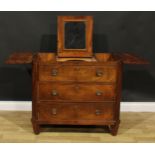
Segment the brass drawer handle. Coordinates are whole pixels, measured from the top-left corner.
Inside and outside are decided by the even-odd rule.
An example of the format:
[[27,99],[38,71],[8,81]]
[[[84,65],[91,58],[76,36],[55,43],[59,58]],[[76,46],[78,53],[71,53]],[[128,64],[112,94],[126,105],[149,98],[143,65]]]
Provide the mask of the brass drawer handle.
[[101,110],[96,109],[95,114],[98,115],[102,114]]
[[99,70],[96,71],[96,76],[99,77],[103,76],[103,72]]
[[96,91],[96,95],[99,96],[100,96],[104,93],[101,91]]
[[58,72],[58,70],[56,69],[52,69],[52,74],[51,72],[52,76],[57,76]]
[[57,113],[57,109],[56,108],[52,108],[52,115],[56,115]]
[[55,90],[53,90],[51,94],[53,96],[57,96],[58,94],[59,93]]

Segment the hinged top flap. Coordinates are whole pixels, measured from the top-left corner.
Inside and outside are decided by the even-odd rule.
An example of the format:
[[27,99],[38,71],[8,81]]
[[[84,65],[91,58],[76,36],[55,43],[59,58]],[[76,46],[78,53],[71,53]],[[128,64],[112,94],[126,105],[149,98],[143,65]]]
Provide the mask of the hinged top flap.
[[[33,57],[35,53],[31,52],[15,52],[14,54],[13,52],[5,62],[7,64],[27,64],[32,63],[33,59]],[[145,59],[135,55],[136,54],[126,53],[113,53],[113,56],[118,59],[119,59],[125,64],[149,64],[149,61]]]
[[125,64],[142,64],[140,65],[145,64],[149,64],[149,61],[136,55],[132,53],[114,53],[113,55],[119,59]]
[[7,64],[27,64],[32,63],[34,53],[32,52],[14,52],[14,54],[13,52],[5,62]]

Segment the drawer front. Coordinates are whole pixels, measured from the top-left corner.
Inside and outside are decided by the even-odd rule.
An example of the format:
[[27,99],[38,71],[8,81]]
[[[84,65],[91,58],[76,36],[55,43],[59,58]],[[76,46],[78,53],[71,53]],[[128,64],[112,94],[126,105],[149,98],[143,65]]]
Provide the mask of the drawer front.
[[76,83],[78,84],[63,83],[59,84],[53,83],[40,83],[39,85],[38,94],[39,100],[63,100],[63,101],[67,100],[78,101],[100,101],[115,100],[116,95],[115,90],[115,85],[94,84],[82,84]]
[[[60,103],[55,103],[51,104],[41,103],[39,104],[38,115],[38,120],[41,121],[47,121],[51,122],[56,123],[56,124],[61,122],[61,123],[66,120],[70,121],[73,120],[83,121],[86,120],[91,120],[98,121],[104,119],[102,120],[108,121],[113,120],[114,116],[114,103],[111,102],[107,103],[94,103],[96,104],[89,103],[85,104],[71,103],[62,103],[58,102]],[[60,122],[57,122],[58,121]]]
[[64,120],[68,119],[75,118],[75,113],[73,104],[72,106],[67,104],[66,105],[60,104],[56,103],[58,104],[49,104],[41,103],[43,104],[39,104],[38,109],[38,116],[39,120],[44,121],[59,120]]
[[76,65],[78,66],[40,66],[39,69],[39,80],[42,81],[81,81],[85,82],[89,81],[94,82],[116,82],[116,78],[117,70],[115,67],[105,66],[106,67],[96,66],[80,66]]

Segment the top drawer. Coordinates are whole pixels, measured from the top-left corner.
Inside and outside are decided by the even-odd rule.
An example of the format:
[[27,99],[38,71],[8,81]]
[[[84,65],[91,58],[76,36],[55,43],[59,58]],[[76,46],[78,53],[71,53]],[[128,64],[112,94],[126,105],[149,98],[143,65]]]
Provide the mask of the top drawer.
[[54,65],[56,66],[41,65],[43,66],[39,66],[39,80],[42,81],[65,81],[69,82],[69,81],[90,82],[116,82],[117,68],[113,66],[75,66],[70,66],[64,65],[66,66]]

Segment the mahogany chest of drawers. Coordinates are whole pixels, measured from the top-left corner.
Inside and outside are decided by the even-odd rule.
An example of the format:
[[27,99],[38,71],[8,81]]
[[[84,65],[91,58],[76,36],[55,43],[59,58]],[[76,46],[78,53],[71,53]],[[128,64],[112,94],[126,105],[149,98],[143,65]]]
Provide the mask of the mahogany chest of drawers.
[[119,116],[120,114],[120,105],[122,81],[121,82],[122,74],[122,65],[125,64],[144,64],[149,64],[148,61],[129,53],[116,54],[110,54],[111,56],[107,53],[101,53],[94,56],[96,61],[89,62],[81,61],[76,61],[58,62],[55,54],[49,53],[38,53],[34,55],[32,52],[20,52],[16,53],[12,53],[6,61],[7,64],[23,64],[32,63],[32,89],[33,87],[32,96],[32,121],[34,132],[35,134],[39,134],[41,125],[44,124],[55,124],[59,125],[63,124],[70,125],[106,125],[109,127],[111,134],[116,136],[120,120]]
[[21,64],[32,63],[32,122],[34,133],[39,134],[42,125],[50,124],[53,125],[104,125],[108,126],[112,135],[116,136],[120,120],[120,105],[122,81],[122,64],[147,64],[149,62],[132,54],[126,53],[113,54],[107,53],[101,53],[95,54],[92,49],[93,19],[91,16],[60,16],[58,19],[58,41],[57,54],[52,53],[39,53],[27,52],[13,53],[6,62],[8,64]]
[[94,61],[90,62],[80,61],[74,61],[60,62],[56,61],[56,56],[50,52],[50,54],[44,53],[38,53],[33,60],[33,99],[32,120],[34,131],[37,135],[40,130],[40,125],[45,124],[85,125],[108,125],[112,135],[116,135],[119,123],[120,104],[121,82],[122,64],[120,60],[115,59],[109,54],[96,54]]

